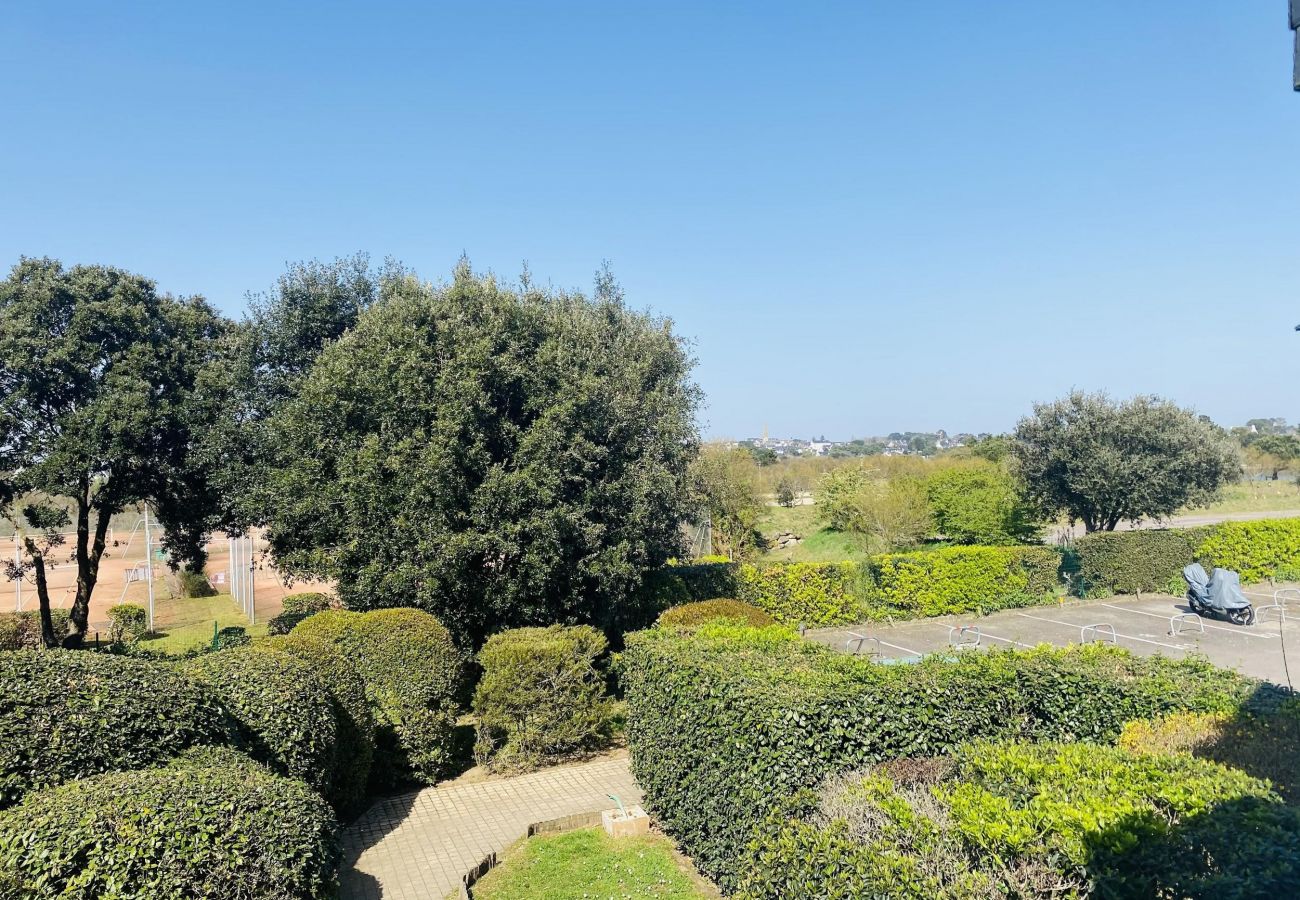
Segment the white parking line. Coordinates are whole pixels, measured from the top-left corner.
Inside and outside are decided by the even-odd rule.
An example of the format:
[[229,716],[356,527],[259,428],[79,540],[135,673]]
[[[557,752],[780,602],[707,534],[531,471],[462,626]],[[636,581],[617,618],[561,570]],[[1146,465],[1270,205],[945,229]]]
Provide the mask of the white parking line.
[[877,641],[882,645],[903,651],[911,655],[918,656],[923,656],[924,654],[918,651],[887,642],[876,638]]
[[[1196,648],[1185,645],[1172,644],[1128,635],[1116,632],[1116,637],[1128,640],[1160,646],[1183,651],[1190,651]],[[1078,624],[1045,618],[1022,613],[1016,613],[1021,617],[1077,629],[1083,629],[1087,624]]]
[[[1243,636],[1270,639],[1277,635],[1251,632],[1242,628],[1230,628],[1223,626],[1211,624],[1204,622],[1205,617],[1201,617],[1206,628],[1223,631]],[[1110,609],[1149,616],[1169,621],[1170,617],[1156,613],[1103,603],[1099,605]]]
[[989,633],[985,631],[981,631],[981,636],[1027,649],[1034,649],[1034,645],[1032,645],[1005,638]]

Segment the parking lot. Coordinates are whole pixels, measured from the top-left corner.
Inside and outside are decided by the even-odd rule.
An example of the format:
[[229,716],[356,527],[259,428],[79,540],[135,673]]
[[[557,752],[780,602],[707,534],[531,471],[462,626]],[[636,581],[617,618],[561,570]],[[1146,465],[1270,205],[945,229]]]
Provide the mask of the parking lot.
[[[1293,594],[1285,618],[1276,609],[1260,613],[1254,626],[1238,627],[1223,620],[1193,615],[1184,599],[1163,595],[1128,596],[1002,611],[983,617],[943,617],[888,625],[876,624],[809,630],[805,636],[843,651],[887,659],[908,659],[936,652],[977,651],[993,647],[1026,648],[1045,643],[1061,646],[1104,640],[1143,655],[1162,654],[1176,659],[1199,652],[1218,665],[1282,685],[1300,683],[1300,595]],[[1258,611],[1274,603],[1274,591],[1300,585],[1251,586],[1246,592]]]

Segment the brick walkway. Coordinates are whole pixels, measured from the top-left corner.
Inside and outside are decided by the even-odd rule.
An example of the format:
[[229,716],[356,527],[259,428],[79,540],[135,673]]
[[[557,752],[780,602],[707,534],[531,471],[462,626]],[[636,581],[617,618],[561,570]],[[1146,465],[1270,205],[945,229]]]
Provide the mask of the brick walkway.
[[530,823],[612,807],[607,794],[617,794],[628,805],[641,802],[641,793],[631,775],[626,757],[619,757],[553,768],[521,776],[470,783],[453,782],[380,800],[343,833],[344,860],[340,875],[342,900],[442,900],[458,887],[462,875],[491,852],[498,852],[525,835]]

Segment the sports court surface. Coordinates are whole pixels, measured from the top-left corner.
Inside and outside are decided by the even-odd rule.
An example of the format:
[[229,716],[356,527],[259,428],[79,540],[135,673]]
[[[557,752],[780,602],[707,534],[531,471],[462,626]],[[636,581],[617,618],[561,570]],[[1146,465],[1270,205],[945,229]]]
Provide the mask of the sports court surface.
[[[1141,655],[1161,654],[1176,659],[1200,652],[1218,665],[1282,685],[1300,684],[1300,593],[1292,590],[1284,620],[1277,609],[1260,613],[1254,626],[1240,627],[1219,619],[1192,615],[1185,599],[1156,594],[1118,597],[1002,611],[986,616],[947,617],[903,622],[892,625],[878,623],[808,630],[805,636],[841,651],[888,659],[907,659],[931,653],[974,652],[992,647],[1025,648],[1047,643],[1059,646],[1096,641],[1112,642]],[[1300,585],[1256,585],[1245,592],[1258,611],[1274,603],[1274,590],[1296,588]]]

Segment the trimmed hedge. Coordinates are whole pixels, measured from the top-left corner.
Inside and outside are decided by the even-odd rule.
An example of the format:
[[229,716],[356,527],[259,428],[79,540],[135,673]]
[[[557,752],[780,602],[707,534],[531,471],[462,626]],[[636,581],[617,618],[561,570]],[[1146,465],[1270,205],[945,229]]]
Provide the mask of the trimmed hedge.
[[1293,570],[1300,565],[1300,518],[1291,518],[1219,523],[1198,547],[1197,558],[1207,561],[1210,565],[1237,571],[1245,584],[1271,578],[1282,571]]
[[241,734],[253,756],[285,774],[300,779],[326,795],[335,781],[333,769],[337,726],[327,687],[310,665],[288,654],[263,647],[242,647],[208,654],[183,663],[184,671],[212,687],[239,724]]
[[147,631],[148,615],[147,609],[137,604],[124,603],[111,606],[108,611],[110,635],[110,641],[114,643],[134,643]]
[[477,656],[484,671],[472,701],[478,722],[475,756],[479,763],[498,769],[532,768],[546,760],[601,747],[610,741],[614,706],[606,693],[604,676],[597,664],[608,648],[603,634],[590,626],[553,626],[546,628],[521,628],[501,632],[489,638]]
[[316,592],[305,592],[284,596],[282,603],[282,612],[268,621],[268,633],[272,635],[286,635],[300,622],[314,614],[331,609],[331,599],[327,594]]
[[0,807],[11,805],[26,791],[89,775],[156,764],[193,745],[227,743],[235,738],[234,724],[210,688],[197,684],[166,665],[150,661],[87,651],[48,650],[0,652]]
[[341,816],[347,816],[362,811],[367,801],[366,789],[370,777],[375,749],[374,720],[366,697],[365,684],[356,668],[344,655],[336,644],[323,638],[297,634],[289,636],[269,638],[264,645],[290,654],[310,666],[326,687],[337,726],[337,732],[331,768],[334,776],[327,795]]
[[75,900],[179,900],[201,897],[211,900],[311,900],[336,896],[335,869],[338,857],[334,817],[325,801],[303,783],[271,774],[251,762],[238,763],[236,753],[195,754],[168,767],[107,774],[32,793],[19,805],[0,813],[0,897]]
[[455,756],[455,725],[459,710],[456,700],[461,688],[463,658],[446,628],[432,615],[419,609],[400,608],[375,610],[363,613],[340,610],[321,611],[296,625],[289,638],[312,637],[333,642],[356,668],[363,681],[376,726],[375,735],[376,749],[372,777],[381,786],[408,780],[432,784],[445,773]]
[[1047,547],[1009,546],[959,546],[919,552],[881,555],[871,559],[870,566],[874,584],[870,614],[910,618],[973,612],[986,612],[1043,603],[1058,585],[1059,553]]
[[[0,614],[0,651],[43,648],[39,612],[34,610]],[[69,609],[51,609],[51,617],[56,638],[60,641],[67,636],[69,628]]]
[[903,900],[961,900],[997,896],[1094,896],[1140,900],[1153,897],[1283,897],[1300,883],[1300,811],[1283,805],[1266,782],[1232,769],[1182,755],[1140,755],[1092,744],[976,744],[959,747],[948,766],[936,760],[899,760],[900,764],[831,780],[819,792],[802,791],[772,817],[751,845],[740,900],[785,900],[798,897],[887,897]]
[[1143,529],[1121,532],[1095,532],[1079,538],[1074,544],[1084,590],[1089,593],[1108,592],[1125,594],[1165,591],[1173,579],[1180,579],[1182,568],[1197,559],[1199,545],[1213,532],[1213,526],[1184,529]]
[[775,620],[766,612],[750,604],[731,599],[719,599],[689,603],[669,609],[660,615],[657,624],[667,627],[694,627],[705,624],[726,621],[754,627],[764,627],[776,624]]
[[705,626],[692,633],[655,629],[630,636],[621,668],[629,708],[628,733],[634,772],[653,813],[701,868],[729,890],[737,885],[739,860],[757,822],[797,789],[816,786],[826,775],[897,757],[946,753],[962,742],[980,738],[1114,741],[1126,721],[1182,710],[1231,712],[1261,687],[1256,683],[1203,661],[1136,657],[1120,649],[1097,646],[965,654],[954,660],[930,657],[915,665],[881,665],[800,640],[790,630]]
[[790,625],[826,626],[860,621],[864,618],[866,589],[861,568],[853,562],[828,564],[808,563],[779,563],[765,566],[741,565],[736,572],[738,587],[736,597],[766,611],[779,622]]

